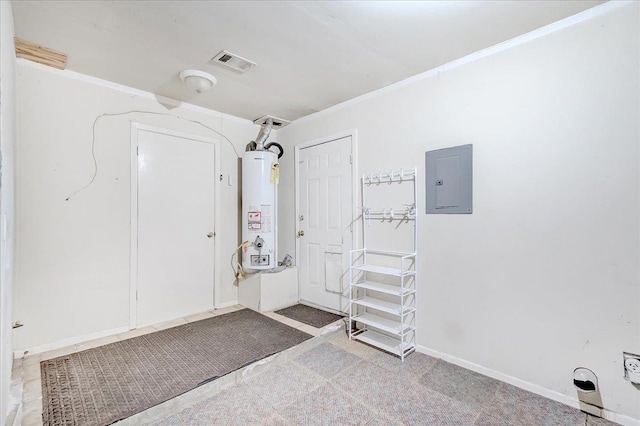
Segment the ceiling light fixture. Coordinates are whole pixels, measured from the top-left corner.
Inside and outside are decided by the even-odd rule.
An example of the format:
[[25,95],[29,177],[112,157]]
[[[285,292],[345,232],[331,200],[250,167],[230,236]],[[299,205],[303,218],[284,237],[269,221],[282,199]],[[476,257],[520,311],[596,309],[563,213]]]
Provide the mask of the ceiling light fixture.
[[190,89],[194,90],[198,93],[204,92],[212,88],[217,83],[217,79],[212,75],[203,71],[195,70],[185,70],[180,73],[180,77]]

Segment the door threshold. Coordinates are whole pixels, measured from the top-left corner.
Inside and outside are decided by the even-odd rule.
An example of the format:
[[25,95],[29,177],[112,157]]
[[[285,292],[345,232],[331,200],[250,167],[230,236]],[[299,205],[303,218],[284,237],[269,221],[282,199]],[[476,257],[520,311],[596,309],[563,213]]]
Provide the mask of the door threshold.
[[320,305],[310,302],[303,300],[299,300],[299,302],[297,303],[304,305],[317,309],[331,313],[343,316],[349,314],[346,312],[342,312],[338,310],[336,310]]

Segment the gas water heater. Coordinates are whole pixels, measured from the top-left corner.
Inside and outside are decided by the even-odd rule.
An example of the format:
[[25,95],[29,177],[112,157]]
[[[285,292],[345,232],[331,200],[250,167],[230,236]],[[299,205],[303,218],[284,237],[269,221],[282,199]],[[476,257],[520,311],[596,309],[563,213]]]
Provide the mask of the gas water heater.
[[[252,149],[243,153],[242,160],[242,239],[244,243],[242,249],[242,267],[246,270],[269,270],[277,267],[277,216],[278,212],[277,199],[277,188],[279,181],[279,166],[278,159],[283,153],[282,147],[276,143],[264,144],[270,132],[272,126],[272,122],[267,122],[261,129],[256,142],[250,144]],[[280,149],[279,156],[268,150],[272,145]]]
[[272,269],[276,267],[277,235],[277,186],[275,173],[278,166],[276,154],[269,151],[248,151],[243,154],[242,169],[242,199],[243,233],[242,239],[247,242],[243,251],[243,257],[242,264],[244,269]]

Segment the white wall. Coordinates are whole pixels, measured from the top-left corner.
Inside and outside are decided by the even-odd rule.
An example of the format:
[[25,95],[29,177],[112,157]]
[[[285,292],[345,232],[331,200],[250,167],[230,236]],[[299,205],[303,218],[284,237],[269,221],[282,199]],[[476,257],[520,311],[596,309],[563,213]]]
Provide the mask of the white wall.
[[[105,86],[96,80],[67,71],[60,71],[19,60],[17,78],[19,143],[17,161],[18,200],[18,235],[15,317],[25,324],[15,332],[15,349],[20,350],[47,347],[62,342],[126,327],[129,323],[130,145],[130,121],[216,138],[215,134],[201,126],[171,117],[135,113],[124,116],[101,118],[95,126],[95,152],[99,169],[94,183],[67,201],[68,196],[87,183],[93,171],[91,152],[92,124],[99,114],[136,110],[162,112],[201,122],[225,134],[241,153],[246,144],[257,135],[258,127],[249,121],[202,109],[181,107],[168,111],[148,94]],[[217,230],[216,244],[220,254],[220,279],[215,288],[216,306],[237,301],[237,293],[228,259],[238,243],[238,160],[229,143],[220,140],[221,172],[226,177],[220,186],[221,202],[220,210],[222,229]],[[227,174],[233,175],[233,186],[227,186]]]
[[0,189],[0,228],[3,221],[7,224],[0,232],[0,387],[0,425],[4,425],[7,415],[11,408],[18,401],[10,401],[9,392],[13,356],[12,351],[12,299],[14,254],[15,204],[14,188],[15,182],[14,171],[16,136],[16,114],[15,59],[13,38],[14,34],[11,3],[2,1],[0,5],[0,149],[2,153],[2,159]]
[[[635,2],[543,37],[425,79],[419,79],[302,119],[279,131],[279,140],[291,153],[293,145],[357,127],[360,171],[418,166],[419,176],[420,212],[424,212],[424,151],[471,143],[474,147],[474,214],[419,216],[419,294],[418,345],[575,399],[576,394],[571,381],[574,367],[588,366],[599,376],[605,408],[640,420],[640,391],[623,379],[622,351],[640,352],[640,161],[639,4]],[[293,158],[286,156],[281,167],[281,227],[280,244],[282,252],[293,251],[295,244],[294,223]]]

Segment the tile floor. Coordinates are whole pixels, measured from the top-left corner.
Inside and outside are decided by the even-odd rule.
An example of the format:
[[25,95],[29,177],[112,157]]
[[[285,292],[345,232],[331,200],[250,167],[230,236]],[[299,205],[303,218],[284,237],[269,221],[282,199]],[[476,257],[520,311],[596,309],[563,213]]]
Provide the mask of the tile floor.
[[[493,379],[420,353],[411,354],[403,363],[397,358],[347,338],[339,322],[320,330],[272,313],[265,314],[317,337],[307,342],[254,364],[122,421],[119,425],[151,425],[155,426],[184,425],[397,425],[609,425],[614,423],[587,415],[583,412]],[[240,304],[232,307],[208,312],[168,323],[24,358],[14,363],[14,382],[22,382],[23,391],[22,426],[42,425],[39,361],[111,342],[241,309]]]

